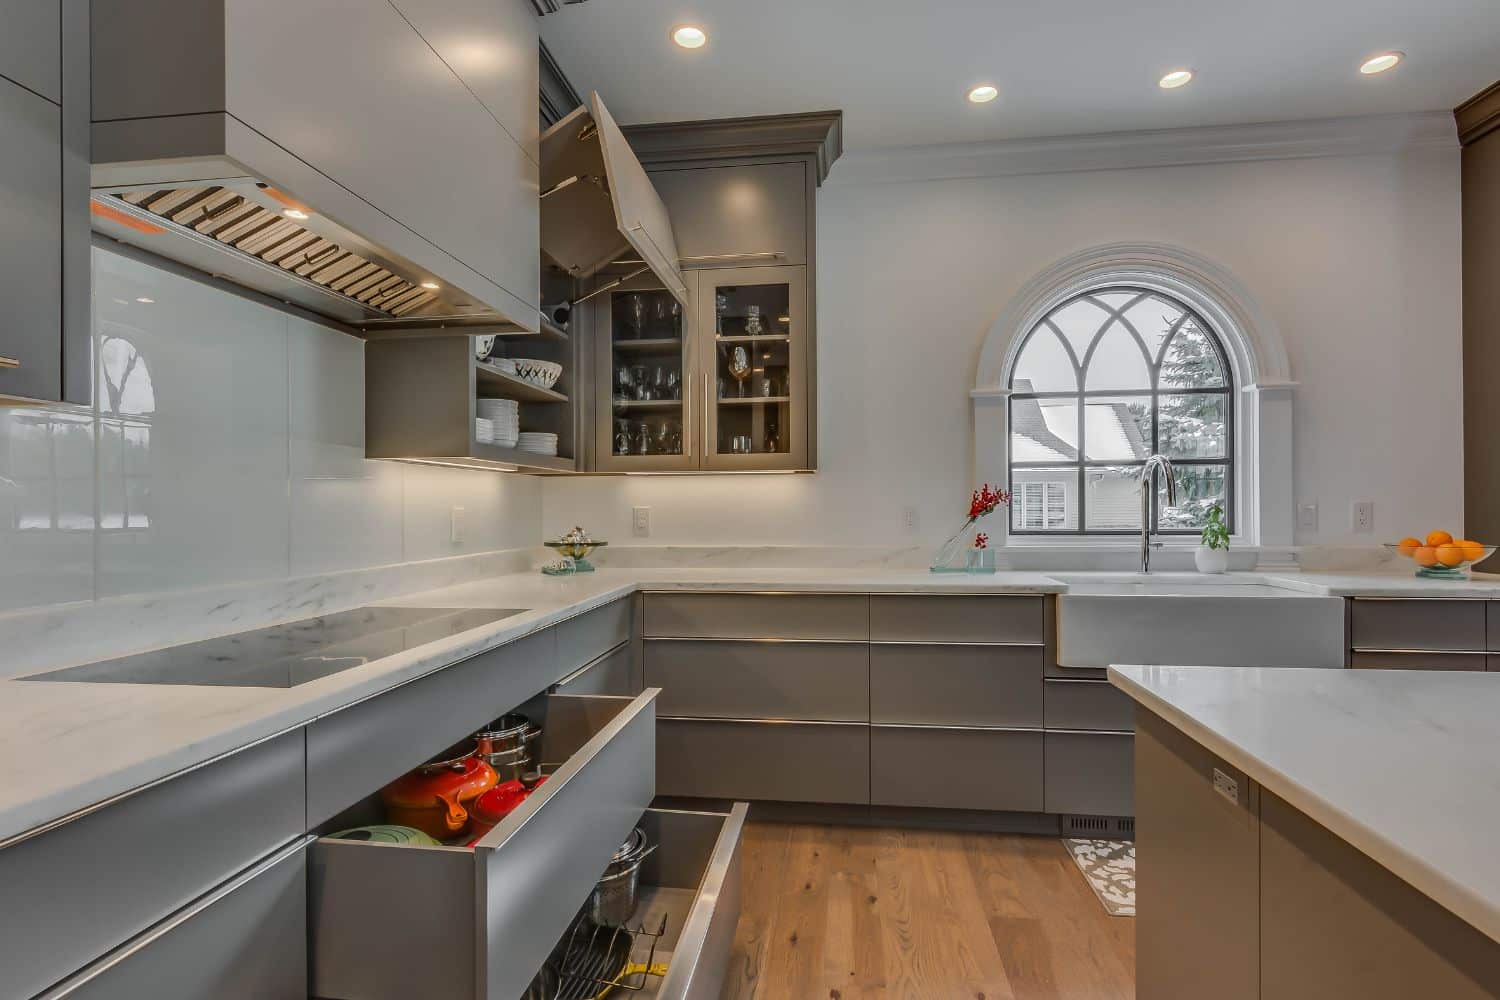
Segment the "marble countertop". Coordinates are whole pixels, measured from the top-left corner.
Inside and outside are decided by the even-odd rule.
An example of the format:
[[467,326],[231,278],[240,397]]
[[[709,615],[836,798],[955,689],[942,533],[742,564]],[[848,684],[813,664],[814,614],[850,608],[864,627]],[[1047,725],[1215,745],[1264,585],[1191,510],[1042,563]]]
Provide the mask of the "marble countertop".
[[1141,704],[1494,940],[1500,941],[1500,872],[1492,841],[1500,820],[1500,676],[1486,673],[1138,666],[1112,666],[1109,680]]
[[[524,613],[289,689],[0,680],[0,842],[279,732],[290,730],[352,703],[641,589],[810,592],[1053,593],[1066,588],[1039,573],[933,575],[925,571],[864,569],[613,569],[555,579],[531,571],[385,599],[382,604],[433,607],[524,608]],[[157,647],[175,643],[177,636],[155,637]],[[107,748],[105,753],[87,753],[89,747]]]
[[[1000,572],[990,575],[932,574],[923,569],[861,568],[620,567],[561,579],[533,572],[505,573],[458,585],[386,597],[374,603],[416,606],[526,608],[522,614],[290,689],[43,682],[0,679],[0,842],[279,732],[296,728],[322,715],[638,590],[995,594],[1065,594],[1069,585],[1041,572]],[[79,633],[97,618],[98,640],[82,644],[91,654],[81,660],[36,659],[46,653],[45,632],[27,636],[30,652],[6,667],[17,676],[206,637],[204,625],[152,612],[133,619],[101,609],[97,615],[74,618],[67,628]],[[1392,574],[1284,574],[1236,573],[1209,582],[1267,584],[1316,595],[1500,597],[1500,576],[1455,584]],[[240,620],[224,602],[208,608],[222,615],[208,633],[219,635],[370,603],[353,596],[341,602],[314,599],[309,585],[269,620]],[[76,752],[84,745],[109,748],[105,755]]]

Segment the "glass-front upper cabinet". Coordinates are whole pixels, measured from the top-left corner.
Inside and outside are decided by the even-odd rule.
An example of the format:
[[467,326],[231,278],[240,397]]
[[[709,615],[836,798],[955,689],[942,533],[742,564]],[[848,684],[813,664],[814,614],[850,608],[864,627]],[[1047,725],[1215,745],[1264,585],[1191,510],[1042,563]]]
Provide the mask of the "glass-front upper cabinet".
[[702,382],[704,456],[700,468],[715,470],[800,469],[808,468],[808,342],[804,267],[761,266],[696,271],[697,372]]
[[651,278],[626,283],[602,296],[606,301],[594,312],[600,325],[596,332],[596,467],[601,471],[644,471],[697,469],[700,465],[694,433],[690,322],[677,299]]

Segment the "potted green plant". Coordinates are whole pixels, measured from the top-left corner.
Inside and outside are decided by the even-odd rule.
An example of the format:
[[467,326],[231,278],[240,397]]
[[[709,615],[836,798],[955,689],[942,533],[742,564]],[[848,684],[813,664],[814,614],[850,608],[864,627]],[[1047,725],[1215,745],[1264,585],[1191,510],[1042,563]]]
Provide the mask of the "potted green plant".
[[1227,571],[1229,559],[1229,533],[1222,506],[1215,504],[1207,511],[1207,522],[1201,531],[1201,542],[1195,551],[1194,558],[1198,571],[1208,574],[1221,574]]

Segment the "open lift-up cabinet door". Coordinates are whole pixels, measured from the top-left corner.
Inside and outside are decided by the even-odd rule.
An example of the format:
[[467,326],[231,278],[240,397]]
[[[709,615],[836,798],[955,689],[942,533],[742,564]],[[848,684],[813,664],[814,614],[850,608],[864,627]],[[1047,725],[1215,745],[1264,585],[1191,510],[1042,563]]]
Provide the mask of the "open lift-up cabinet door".
[[597,93],[591,93],[589,101],[556,123],[541,138],[541,244],[544,255],[577,278],[586,278],[611,265],[624,253],[632,251],[686,309],[689,305],[686,282],[678,264],[677,250],[667,209],[624,136]]

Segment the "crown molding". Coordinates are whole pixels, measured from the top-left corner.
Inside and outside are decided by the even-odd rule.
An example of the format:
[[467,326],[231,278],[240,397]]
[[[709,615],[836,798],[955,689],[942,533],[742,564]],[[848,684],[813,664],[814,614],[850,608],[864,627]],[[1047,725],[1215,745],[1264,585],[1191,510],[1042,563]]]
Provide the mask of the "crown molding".
[[965,144],[949,144],[856,151],[847,154],[838,183],[870,183],[954,179],[1081,171],[1106,170],[1389,153],[1415,149],[1458,148],[1458,140],[1453,115],[1442,111],[1269,123],[1126,132]]
[[1460,141],[1465,146],[1472,144],[1500,127],[1500,82],[1497,82],[1460,105],[1453,111]]
[[639,160],[646,164],[717,158],[776,155],[813,155],[816,160],[818,185],[822,183],[832,165],[843,154],[841,110],[683,122],[648,123],[624,126],[622,130]]

